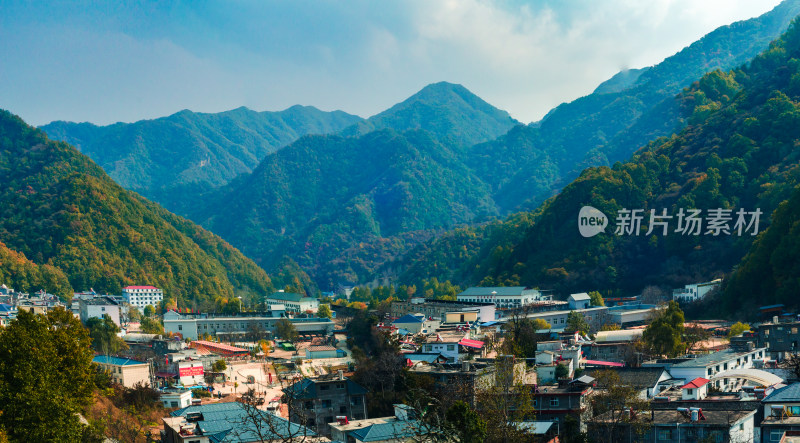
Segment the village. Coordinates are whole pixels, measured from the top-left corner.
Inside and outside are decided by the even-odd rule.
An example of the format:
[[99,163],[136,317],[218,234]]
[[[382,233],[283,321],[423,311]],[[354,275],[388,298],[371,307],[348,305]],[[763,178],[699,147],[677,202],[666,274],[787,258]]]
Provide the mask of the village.
[[[172,442],[326,441],[359,442],[447,441],[447,430],[424,418],[424,408],[410,400],[389,405],[368,404],[380,398],[358,381],[359,364],[384,359],[386,354],[364,355],[356,336],[370,336],[391,347],[388,366],[430,380],[430,399],[461,400],[477,411],[499,401],[511,402],[504,420],[529,441],[580,441],[581,435],[593,435],[592,441],[651,441],[782,442],[800,438],[800,360],[796,356],[800,324],[797,315],[782,312],[782,306],[762,306],[762,321],[754,325],[708,320],[683,322],[678,353],[664,349],[660,356],[642,342],[664,340],[653,327],[681,306],[702,299],[722,283],[716,280],[673,290],[670,304],[647,296],[603,299],[596,293],[575,293],[559,301],[550,293],[527,287],[471,287],[459,293],[454,301],[416,297],[393,301],[386,312],[363,310],[284,291],[264,296],[261,311],[206,313],[186,309],[155,313],[165,294],[153,286],[127,286],[119,296],[77,292],[69,305],[46,293],[25,294],[0,286],[0,323],[7,324],[23,309],[42,314],[59,307],[69,310],[90,329],[101,320],[113,322],[123,347],[108,345],[93,358],[98,370],[107,373],[111,382],[129,389],[153,388],[164,411],[163,423],[148,431],[153,441]],[[374,409],[394,411],[392,415],[372,416]],[[157,319],[160,330],[152,332],[152,319]]]

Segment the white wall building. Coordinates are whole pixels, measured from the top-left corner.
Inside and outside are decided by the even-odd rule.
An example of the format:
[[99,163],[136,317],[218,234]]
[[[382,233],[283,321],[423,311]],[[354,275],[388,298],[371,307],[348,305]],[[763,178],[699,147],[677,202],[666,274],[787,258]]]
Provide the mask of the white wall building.
[[185,386],[193,386],[205,381],[204,380],[204,369],[202,361],[198,360],[185,359],[187,360],[178,361],[176,364],[178,370],[179,382]]
[[675,379],[682,379],[687,383],[698,378],[710,379],[713,386],[725,392],[735,387],[739,380],[733,376],[720,378],[714,376],[730,371],[753,368],[755,360],[764,360],[766,353],[766,348],[758,348],[751,350],[740,352],[730,349],[725,350],[699,356],[693,359],[672,365],[669,371]]
[[539,290],[519,286],[517,287],[471,287],[457,295],[457,301],[462,302],[493,303],[500,309],[508,309],[519,308],[550,297],[543,297]]
[[190,406],[192,401],[192,394],[190,390],[183,390],[185,391],[173,392],[165,392],[160,394],[160,400],[165,408],[184,408]]
[[123,289],[123,296],[126,302],[142,310],[149,305],[157,306],[163,299],[163,292],[162,290],[152,286],[128,286]]
[[109,297],[104,296],[87,299],[81,299],[78,301],[79,307],[79,314],[81,322],[85,324],[91,318],[102,318],[108,314],[113,321],[118,326],[121,324],[120,319],[120,306],[115,300]]
[[685,287],[673,290],[673,300],[686,303],[694,302],[703,298],[712,290],[719,287],[722,281],[721,279],[716,279],[709,282],[685,285]]
[[306,312],[317,313],[319,306],[319,300],[313,297],[309,297],[299,294],[285,292],[281,290],[266,297],[265,303],[273,310],[273,306],[282,305],[287,312],[300,313]]

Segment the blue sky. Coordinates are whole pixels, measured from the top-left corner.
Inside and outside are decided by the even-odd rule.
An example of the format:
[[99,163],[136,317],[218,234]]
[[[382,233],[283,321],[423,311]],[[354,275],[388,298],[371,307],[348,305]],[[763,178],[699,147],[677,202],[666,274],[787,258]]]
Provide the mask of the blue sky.
[[598,84],[623,68],[653,65],[721,25],[756,16],[773,8],[779,0],[673,0],[401,1],[284,1],[40,2],[4,0],[0,3],[0,107],[12,111],[36,126],[55,120],[88,121],[99,124],[159,117],[185,109],[212,113],[243,106],[258,110],[280,110],[295,104],[313,105],[325,110],[338,109],[368,117],[404,99],[431,82],[446,81],[460,84],[523,122],[536,121],[555,105],[590,93]]

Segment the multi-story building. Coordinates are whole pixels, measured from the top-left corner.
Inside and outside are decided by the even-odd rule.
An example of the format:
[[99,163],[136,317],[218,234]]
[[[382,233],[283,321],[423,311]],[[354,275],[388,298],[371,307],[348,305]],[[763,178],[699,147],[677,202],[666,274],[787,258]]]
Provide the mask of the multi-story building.
[[757,329],[757,338],[758,346],[766,348],[769,355],[772,359],[779,361],[784,360],[787,354],[792,354],[800,352],[800,322],[796,321],[786,322],[774,321],[777,319],[773,319],[773,321],[760,324]]
[[414,419],[415,413],[407,404],[394,404],[395,416],[375,418],[354,421],[346,418],[340,419],[335,423],[329,424],[332,432],[331,440],[336,442],[353,443],[361,442],[380,443],[393,443],[405,441],[415,441],[431,432],[430,426]]
[[555,385],[544,386],[540,385],[534,385],[533,390],[535,416],[537,421],[559,421],[560,429],[564,429],[565,420],[568,415],[576,419],[581,428],[585,429],[589,403],[588,399],[594,391],[595,379],[585,375],[570,381],[565,381]]
[[629,364],[636,362],[637,356],[635,352],[634,343],[636,340],[640,339],[643,333],[644,329],[626,329],[628,330],[604,331],[599,331],[595,336],[595,341],[588,346],[588,351],[589,357],[593,360],[624,363]]
[[498,309],[511,309],[520,308],[549,298],[542,295],[539,290],[520,286],[516,287],[470,287],[456,296],[458,301],[477,303],[493,303]]
[[784,431],[800,431],[800,383],[796,383],[791,385],[780,388],[773,391],[762,400],[764,418],[760,424],[762,437],[759,441],[765,443],[780,442]]
[[609,308],[604,307],[593,307],[584,309],[552,311],[540,312],[526,315],[529,318],[546,320],[554,330],[560,330],[565,328],[569,314],[574,311],[582,314],[593,331],[599,330],[607,321],[607,312]]
[[149,363],[141,362],[125,358],[116,357],[110,356],[100,355],[93,358],[93,362],[97,364],[103,370],[108,372],[113,382],[120,384],[128,388],[132,388],[137,384],[150,385],[150,367]]
[[340,372],[336,374],[330,374],[314,379],[306,378],[288,387],[284,391],[289,398],[289,418],[292,422],[303,424],[318,433],[330,437],[331,431],[329,424],[335,422],[336,416],[343,416],[357,420],[367,419],[366,395],[367,390],[344,376]]
[[[182,337],[196,340],[200,336],[207,334],[214,336],[231,338],[244,337],[249,334],[262,333],[269,335],[274,334],[277,322],[286,316],[281,312],[272,311],[264,313],[257,313],[251,312],[229,315],[182,313],[171,311],[165,314],[163,319],[165,332],[179,333]],[[334,328],[334,324],[330,319],[312,317],[308,318],[291,318],[289,319],[300,335],[332,335]]]
[[[725,391],[738,387],[743,378],[737,371],[753,368],[756,360],[763,360],[766,356],[766,348],[748,349],[732,348],[725,350],[703,355],[672,365],[669,370],[673,377],[688,382],[697,378],[706,378],[711,380],[712,385],[717,389]],[[776,375],[776,379],[781,380]]]
[[118,327],[121,323],[120,314],[120,306],[118,302],[110,297],[104,297],[84,298],[78,299],[79,309],[79,314],[81,322],[85,324],[91,318],[102,318],[107,314]]
[[163,292],[162,290],[152,286],[129,286],[122,288],[123,296],[126,302],[142,310],[149,305],[155,306],[163,300]]
[[421,313],[427,318],[431,318],[435,320],[443,321],[446,314],[450,312],[478,312],[478,321],[483,322],[495,321],[496,306],[492,303],[436,300],[421,298],[412,298],[407,301],[395,301],[391,303],[390,313],[392,317],[398,318],[408,314],[414,314]]
[[273,306],[278,306],[282,305],[287,312],[296,313],[301,313],[305,312],[316,313],[319,307],[319,300],[313,297],[308,297],[300,294],[285,292],[282,290],[265,297],[265,302],[270,309],[273,309]]
[[709,282],[698,283],[685,285],[685,287],[676,289],[673,290],[673,300],[674,300],[680,303],[690,303],[701,299],[714,289],[720,287],[722,280],[720,279],[716,279]]

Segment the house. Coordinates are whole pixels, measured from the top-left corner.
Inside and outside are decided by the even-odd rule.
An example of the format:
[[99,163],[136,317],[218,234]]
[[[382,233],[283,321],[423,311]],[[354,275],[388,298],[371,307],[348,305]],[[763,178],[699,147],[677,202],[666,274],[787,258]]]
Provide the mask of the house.
[[[624,386],[628,386],[633,388],[639,392],[639,397],[644,400],[652,398],[660,393],[664,389],[672,386],[674,381],[668,371],[662,367],[626,367],[622,368],[616,368],[612,370],[619,378],[619,383]],[[609,369],[587,369],[585,373],[598,379],[598,374]],[[598,382],[598,388],[605,388],[607,387]]]
[[153,286],[128,286],[123,288],[122,293],[124,299],[127,303],[136,307],[141,311],[148,305],[155,306],[159,304],[163,299],[163,291]]
[[332,441],[337,441],[347,443],[391,443],[407,441],[434,441],[431,439],[426,439],[425,435],[431,431],[424,423],[414,419],[415,413],[409,406],[402,404],[394,404],[395,416],[352,421],[344,417],[330,424]]
[[776,317],[771,321],[760,324],[757,328],[757,336],[758,346],[766,348],[771,359],[778,361],[782,361],[789,354],[800,352],[800,322],[796,321],[782,322]]
[[322,442],[312,430],[265,411],[258,410],[239,402],[227,402],[191,406],[173,411],[169,417],[163,418],[164,425],[161,438],[161,443],[252,443],[265,441]]
[[[698,356],[673,365],[668,369],[674,378],[683,379],[686,383],[700,377],[709,379],[714,387],[719,390],[732,390],[740,385],[741,373],[737,376],[737,371],[752,369],[757,361],[763,361],[766,355],[766,348],[751,349],[731,348],[725,350]],[[768,377],[772,374],[765,373],[759,376]],[[782,380],[778,377],[772,376],[778,379],[774,382]]]
[[699,377],[686,384],[681,387],[682,393],[682,400],[701,400],[705,398],[707,394],[708,385],[710,380],[700,377]]
[[184,408],[190,406],[192,403],[192,391],[187,389],[185,390],[175,390],[162,392],[160,395],[159,401],[163,404],[164,408]]
[[303,423],[321,435],[330,436],[331,432],[329,424],[335,422],[335,416],[345,416],[359,421],[367,418],[366,396],[367,390],[354,382],[344,377],[341,372],[337,374],[328,374],[315,379],[306,378],[288,387],[283,391],[291,398],[290,421],[297,423]]
[[428,377],[433,381],[434,386],[441,396],[452,399],[464,401],[474,406],[476,394],[498,385],[520,385],[529,383],[534,375],[527,370],[525,362],[516,360],[513,356],[501,356],[492,363],[486,362],[474,362],[464,361],[459,364],[449,363],[444,364],[419,362],[413,365],[410,369],[415,375]]
[[204,366],[202,361],[189,358],[176,362],[179,383],[185,386],[194,386],[204,382]]
[[721,285],[721,279],[717,279],[707,282],[685,285],[685,288],[673,289],[673,300],[674,300],[680,303],[690,303],[704,298],[711,291],[720,287]]
[[312,359],[333,358],[337,358],[340,356],[337,349],[333,346],[329,345],[319,345],[317,346],[312,346],[305,349],[306,358]]
[[573,310],[590,308],[591,304],[590,296],[586,293],[576,293],[569,296],[567,300],[569,305],[569,309]]
[[390,308],[392,317],[401,317],[408,314],[414,314],[421,313],[427,318],[442,320],[445,315],[450,312],[477,312],[479,321],[484,322],[494,321],[496,314],[496,306],[492,303],[483,303],[459,301],[450,301],[412,297],[406,301],[393,301]]
[[[252,312],[243,312],[231,315],[200,313],[180,313],[171,311],[164,314],[163,319],[165,332],[179,334],[184,338],[195,340],[206,334],[228,339],[237,338],[244,338],[252,334],[268,336],[274,334],[277,322],[286,316],[283,311],[271,311],[262,313]],[[334,326],[332,320],[325,318],[309,317],[305,318],[293,318],[289,319],[300,335],[318,335],[327,336],[333,334]]]
[[[539,290],[520,286],[516,287],[471,287],[462,292],[457,295],[457,301],[463,302],[482,303],[493,303],[497,308],[504,309],[511,309],[523,307],[545,299]],[[482,319],[482,321],[488,321],[488,319]]]
[[121,323],[120,314],[120,304],[110,297],[104,296],[102,297],[98,297],[86,299],[82,298],[78,300],[79,308],[79,314],[81,322],[85,324],[91,318],[102,318],[107,314],[118,327]]
[[591,420],[588,424],[588,434],[604,433],[611,436],[613,441],[621,443],[667,443],[700,442],[704,441],[719,442],[752,442],[755,434],[755,410],[708,410],[696,407],[676,407],[671,409],[654,409],[648,412],[626,411],[623,420],[619,411],[605,413]]
[[131,359],[101,355],[93,357],[93,362],[97,364],[101,370],[105,371],[110,375],[112,382],[117,383],[127,388],[131,388],[140,383],[144,385],[150,385],[150,367],[149,363],[136,361]]
[[404,329],[413,334],[417,334],[421,333],[426,334],[434,332],[439,327],[440,323],[439,321],[427,319],[423,314],[407,314],[391,322],[392,326]]
[[785,431],[800,431],[800,383],[795,383],[774,390],[762,400],[764,418],[761,423],[761,438],[760,442],[766,443],[779,441]]
[[275,305],[283,305],[287,312],[298,313],[308,312],[313,313],[317,313],[319,308],[319,300],[313,297],[309,297],[301,294],[286,292],[281,290],[265,297],[265,302],[270,308]]
[[577,420],[580,427],[585,429],[585,421],[589,412],[589,405],[588,398],[593,394],[596,382],[593,377],[585,375],[570,381],[564,380],[555,385],[533,385],[534,409],[536,419],[542,421],[558,422],[562,430],[564,427],[566,417],[571,416]]
[[468,337],[468,334],[462,331],[452,331],[444,332],[445,331],[437,333],[436,338],[431,341],[427,342],[420,347],[423,353],[439,353],[447,358],[449,362],[458,363],[460,356],[460,344],[464,339]]
[[589,345],[587,350],[592,359],[604,361],[632,364],[636,361],[637,355],[635,354],[634,343],[642,336],[644,329],[629,329],[627,330],[603,331],[597,332],[594,342]]

